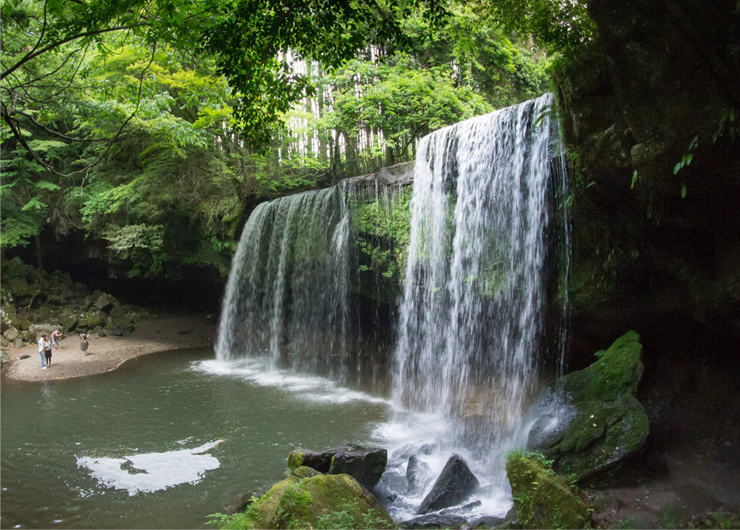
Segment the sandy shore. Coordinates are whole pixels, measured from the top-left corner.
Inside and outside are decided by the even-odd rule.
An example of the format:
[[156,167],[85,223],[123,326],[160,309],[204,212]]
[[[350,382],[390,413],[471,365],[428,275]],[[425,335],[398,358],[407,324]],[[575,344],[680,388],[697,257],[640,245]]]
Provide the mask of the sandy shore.
[[[204,316],[160,315],[146,321],[138,323],[134,332],[116,337],[89,336],[90,347],[88,356],[83,356],[80,347],[80,341],[77,334],[65,336],[61,342],[61,349],[54,349],[51,368],[42,369],[37,345],[29,345],[21,349],[8,348],[8,352],[11,362],[8,368],[3,370],[6,376],[13,379],[25,381],[39,381],[56,380],[97,374],[114,370],[126,361],[145,354],[192,347],[206,347],[212,345],[216,338],[217,325],[209,322]],[[21,359],[25,354],[31,357]]]

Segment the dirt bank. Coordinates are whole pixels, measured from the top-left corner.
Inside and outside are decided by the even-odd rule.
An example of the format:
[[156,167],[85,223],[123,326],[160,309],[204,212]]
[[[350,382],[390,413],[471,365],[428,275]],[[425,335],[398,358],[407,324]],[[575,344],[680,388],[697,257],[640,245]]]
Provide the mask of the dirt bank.
[[[65,336],[61,342],[61,348],[53,351],[52,367],[42,370],[37,345],[29,345],[21,349],[8,348],[8,352],[11,362],[8,368],[3,369],[7,377],[18,380],[29,381],[39,381],[56,380],[97,374],[114,370],[126,361],[145,354],[185,348],[210,346],[215,341],[217,326],[203,316],[159,315],[149,320],[138,323],[134,332],[121,336],[99,337],[94,335],[89,337],[90,345],[88,356],[83,356],[80,347],[80,340],[76,334]],[[28,358],[21,359],[26,354]]]

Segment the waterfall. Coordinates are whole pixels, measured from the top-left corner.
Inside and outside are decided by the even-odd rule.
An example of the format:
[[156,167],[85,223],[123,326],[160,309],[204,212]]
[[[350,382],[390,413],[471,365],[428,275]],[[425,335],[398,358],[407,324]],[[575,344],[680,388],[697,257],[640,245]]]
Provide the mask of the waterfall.
[[[404,185],[399,176],[359,178],[328,189],[289,196],[259,205],[247,221],[232,266],[223,307],[216,350],[219,362],[262,357],[270,368],[329,375],[344,385],[385,363],[380,347],[365,353],[357,330],[369,328],[356,305],[359,295],[388,302],[398,285],[385,283],[392,274],[386,270],[369,270],[378,256],[397,256],[393,265],[406,260],[394,341],[384,337],[390,346],[392,421],[377,430],[391,448],[391,461],[381,486],[395,499],[388,508],[396,520],[415,514],[423,492],[406,493],[405,467],[411,453],[438,460],[427,464],[438,473],[452,451],[464,455],[493,501],[480,509],[503,514],[511,503],[501,457],[508,448],[525,445],[527,406],[538,386],[544,353],[563,365],[567,308],[568,239],[565,170],[554,123],[551,118],[552,95],[546,96],[441,129],[421,140],[414,169],[408,247],[382,247],[387,236],[367,227],[366,220],[392,214],[399,203],[389,191]],[[547,345],[545,319],[548,293],[557,282],[560,292],[559,329]],[[376,393],[386,377],[370,376]],[[380,342],[376,329],[367,335]],[[552,269],[557,269],[562,277],[552,278]]]
[[252,213],[245,226],[233,261],[222,307],[216,351],[217,361],[259,360],[263,370],[277,371],[282,369],[327,376],[344,385],[361,386],[387,394],[387,376],[388,336],[376,329],[378,320],[388,321],[388,310],[382,316],[377,308],[361,307],[362,296],[377,300],[384,296],[394,301],[395,294],[389,295],[388,279],[371,267],[368,245],[385,252],[387,243],[373,233],[382,230],[382,226],[358,235],[354,224],[369,216],[381,225],[386,225],[396,205],[396,197],[409,173],[408,167],[401,165],[381,170],[377,174],[346,180],[331,188],[300,193],[260,204]]
[[349,286],[351,270],[350,218],[345,194],[335,187],[323,190],[301,193],[260,204],[248,219],[233,261],[222,310],[216,353],[219,360],[233,360],[248,356],[266,356],[271,368],[291,368],[299,371],[322,372],[339,377],[347,369],[345,344],[350,315],[349,306]]
[[414,423],[414,431],[436,432],[441,422],[448,426],[438,441],[440,450],[464,452],[482,469],[502,468],[500,459],[505,449],[524,444],[525,407],[538,383],[538,355],[542,352],[546,298],[545,259],[548,253],[546,231],[550,218],[548,193],[552,169],[560,156],[549,115],[552,96],[546,96],[441,129],[424,138],[417,151],[412,201],[411,234],[394,359],[393,398],[400,410],[423,414],[428,423]]

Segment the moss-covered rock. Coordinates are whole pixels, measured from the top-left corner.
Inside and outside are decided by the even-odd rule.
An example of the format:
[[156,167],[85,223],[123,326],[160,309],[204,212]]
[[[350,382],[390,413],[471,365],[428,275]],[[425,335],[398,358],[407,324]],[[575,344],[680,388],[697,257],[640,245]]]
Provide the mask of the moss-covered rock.
[[270,529],[287,528],[386,528],[394,526],[392,519],[373,496],[354,479],[348,475],[317,475],[303,479],[293,475],[276,484],[264,495],[259,498],[250,506],[245,514],[245,523],[250,528]]
[[507,460],[506,471],[511,484],[518,523],[523,528],[562,528],[573,529],[590,527],[590,518],[587,504],[577,496],[563,477],[557,475],[540,459],[523,455],[514,455]]
[[599,359],[586,369],[568,374],[561,383],[567,400],[559,415],[557,428],[539,430],[533,429],[536,436],[530,435],[529,448],[542,452],[555,461],[554,467],[558,472],[572,476],[577,481],[607,470],[644,446],[649,430],[648,418],[643,406],[634,396],[643,371],[641,356],[642,349],[638,334],[633,331],[621,337],[606,352],[602,351],[596,354]]
[[300,466],[292,470],[292,476],[300,478],[307,478],[315,476],[322,474],[322,473],[310,467],[304,466]]
[[105,312],[97,310],[99,311],[89,311],[87,314],[87,324],[89,328],[93,329],[97,327],[101,327],[106,325],[108,319],[108,315]]
[[378,448],[371,448],[350,444],[318,452],[302,449],[296,449],[289,454],[287,464],[289,469],[295,469],[301,466],[306,466],[314,469],[322,473],[337,474],[350,474],[369,490],[372,490],[379,481],[385,469],[387,462],[387,450]]
[[709,512],[696,517],[689,523],[688,528],[705,529],[719,529],[740,528],[740,512],[713,511],[715,512]]
[[366,448],[358,446],[349,446],[339,451],[332,457],[329,472],[331,474],[348,474],[355,478],[367,489],[371,490],[378,484],[387,464],[387,450],[378,448]]
[[62,308],[58,315],[57,319],[63,328],[64,332],[69,332],[74,330],[77,325],[78,318],[74,311],[69,308]]
[[28,283],[24,277],[16,277],[14,278],[10,278],[7,283],[10,292],[13,296],[17,298],[21,298],[30,295],[30,287]]

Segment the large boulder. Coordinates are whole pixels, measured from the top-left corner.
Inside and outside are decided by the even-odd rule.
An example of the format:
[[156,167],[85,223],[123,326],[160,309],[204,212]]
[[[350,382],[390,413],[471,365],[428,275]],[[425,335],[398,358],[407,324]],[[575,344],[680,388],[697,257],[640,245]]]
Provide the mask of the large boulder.
[[101,326],[99,327],[105,326],[108,320],[108,316],[105,312],[101,311],[90,311],[86,314],[87,318],[87,326],[92,329]]
[[475,492],[479,485],[479,481],[469,469],[466,463],[459,455],[453,454],[448,461],[429,494],[423,500],[417,513],[421,515],[459,504]]
[[294,475],[276,484],[264,495],[254,501],[245,514],[245,524],[250,528],[334,528],[389,528],[395,526],[391,518],[371,493],[364,488],[352,477],[346,474],[334,475],[319,474],[304,478]]
[[506,470],[511,485],[518,522],[521,528],[566,528],[571,529],[590,527],[590,518],[587,504],[583,499],[577,496],[562,476],[557,475],[539,459],[522,455],[516,455],[507,459]]
[[17,277],[11,278],[7,281],[8,288],[10,292],[13,296],[17,298],[21,298],[26,297],[31,295],[31,289],[25,277]]
[[105,293],[101,293],[96,299],[94,304],[97,309],[101,311],[107,312],[111,311],[118,301],[112,296]]
[[3,261],[2,273],[5,278],[10,278],[21,277],[25,278],[32,272],[32,267],[23,263],[19,256],[7,261]]
[[387,465],[387,452],[385,449],[371,448],[366,448],[358,446],[349,446],[337,452],[332,459],[329,474],[347,474],[353,477],[368,490],[372,491],[378,483]]
[[49,321],[50,320],[51,312],[50,307],[47,305],[42,305],[38,310],[36,314],[37,314],[38,321],[43,322]]
[[123,319],[126,315],[126,310],[120,305],[114,305],[108,312],[109,316],[117,321]]
[[6,340],[10,341],[14,341],[19,335],[18,331],[17,329],[13,327],[9,327],[3,334]]
[[49,339],[52,332],[55,330],[59,329],[60,325],[44,324],[32,324],[29,329],[30,335],[36,339],[33,340],[37,340],[42,334],[46,334]]
[[288,467],[293,470],[301,466],[306,466],[314,469],[322,473],[337,474],[348,474],[354,477],[368,490],[372,490],[378,483],[385,469],[387,462],[387,453],[386,449],[370,448],[354,445],[347,445],[318,452],[302,449],[297,449],[291,452],[288,458]]
[[57,318],[63,329],[65,333],[68,333],[76,328],[78,320],[78,318],[74,311],[68,308],[64,308],[60,310]]
[[[637,333],[631,331],[615,341],[608,350],[596,353],[598,360],[586,369],[568,374],[560,383],[560,390],[556,388],[550,389],[535,409],[545,410],[549,407],[558,411],[550,414],[543,413],[532,428],[527,445],[529,449],[539,451],[554,460],[554,467],[557,472],[571,476],[578,481],[609,469],[624,460],[644,445],[649,429],[648,417],[641,403],[636,399],[635,394],[643,372],[641,357],[642,347]],[[552,403],[559,401],[559,406],[552,408]]]

